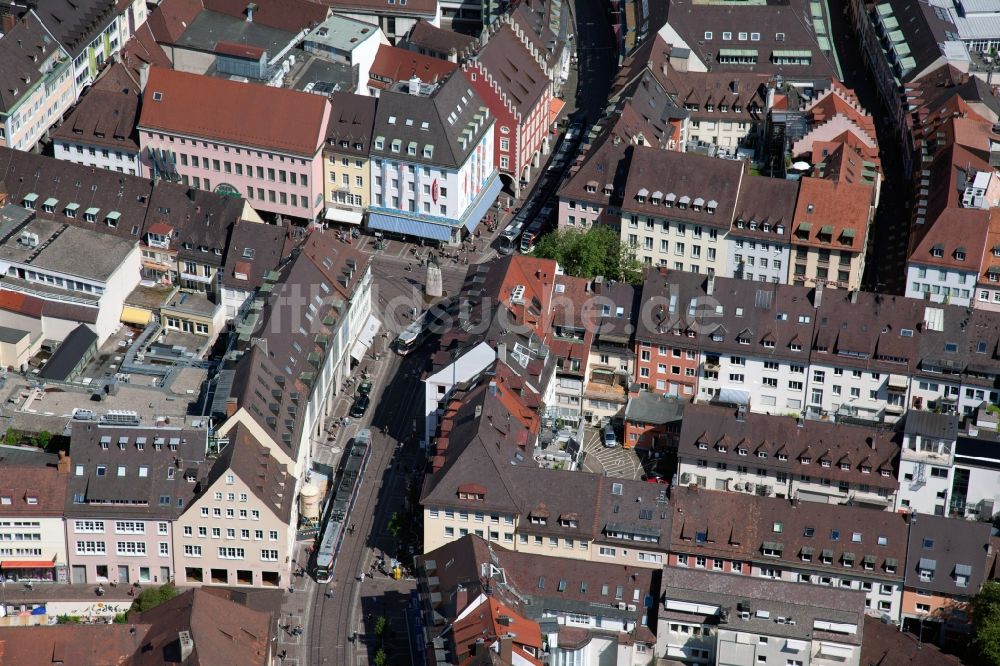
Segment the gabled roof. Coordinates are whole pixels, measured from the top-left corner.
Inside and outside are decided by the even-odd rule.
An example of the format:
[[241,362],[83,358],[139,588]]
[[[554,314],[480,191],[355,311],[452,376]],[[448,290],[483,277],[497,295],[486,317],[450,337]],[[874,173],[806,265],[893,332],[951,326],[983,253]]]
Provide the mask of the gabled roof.
[[271,618],[270,614],[254,610],[202,589],[190,589],[182,592],[172,599],[146,612],[130,614],[128,621],[150,627],[148,633],[135,641],[137,648],[130,663],[136,666],[156,666],[166,663],[180,662],[179,632],[188,632],[194,645],[192,656],[182,662],[187,666],[209,666],[226,663],[253,666],[264,666],[270,663]]
[[377,98],[340,91],[330,94],[331,110],[326,137],[331,149],[338,153],[347,153],[367,157],[370,151],[377,104]]
[[0,112],[10,113],[13,108],[44,75],[39,68],[60,46],[50,38],[49,34],[34,11],[29,11],[4,35],[0,39],[0,59],[4,64],[0,71]]
[[[991,524],[982,522],[923,514],[911,514],[905,584],[907,588],[916,588],[950,596],[971,598],[977,593],[983,582],[989,561],[988,553],[991,535]],[[931,573],[930,580],[921,579],[921,569]],[[957,585],[957,579],[964,576],[966,585]]]
[[912,633],[901,631],[893,624],[884,622],[878,618],[866,615],[864,623],[863,638],[860,662],[862,666],[962,666],[962,661],[956,656],[944,653],[931,642],[922,642]]
[[873,194],[872,188],[865,185],[845,183],[805,176],[800,181],[793,225],[789,238],[794,245],[802,245],[818,248],[845,251],[864,252],[868,233],[868,226]]
[[365,83],[378,88],[389,88],[394,82],[407,81],[416,75],[424,83],[436,83],[457,69],[458,65],[454,63],[386,44],[380,44],[374,60],[370,68],[371,81]]
[[515,110],[525,120],[529,117],[533,109],[544,97],[544,93],[551,86],[551,81],[509,25],[504,24],[491,35],[487,43],[479,51],[477,61],[499,86],[499,90],[512,103]]
[[105,147],[114,150],[122,150],[135,153],[139,151],[138,137],[135,131],[135,123],[138,113],[140,92],[138,85],[123,64],[115,61],[80,101],[66,120],[52,135],[55,140]]
[[[247,83],[159,68],[151,68],[139,122],[140,129],[146,131],[163,131],[199,138],[289,153],[310,158],[315,155],[324,140],[329,113],[329,102],[322,96],[252,83]],[[230,119],[240,117],[240,123],[232,123]]]
[[237,221],[233,229],[225,262],[225,270],[221,277],[222,284],[238,290],[251,291],[260,287],[267,272],[278,268],[280,264],[290,253],[295,244],[293,232],[290,227],[243,221]]
[[116,0],[38,0],[34,9],[41,21],[56,40],[75,58],[96,38],[107,28],[117,15]]
[[150,629],[150,624],[136,623],[131,625],[121,624],[73,624],[0,627],[0,663],[21,666],[51,666],[56,663],[68,666],[115,665],[129,663],[135,652],[137,642],[145,639]]
[[410,45],[437,53],[448,55],[459,55],[474,48],[477,40],[471,36],[440,28],[421,18],[414,25],[406,37],[406,42]]

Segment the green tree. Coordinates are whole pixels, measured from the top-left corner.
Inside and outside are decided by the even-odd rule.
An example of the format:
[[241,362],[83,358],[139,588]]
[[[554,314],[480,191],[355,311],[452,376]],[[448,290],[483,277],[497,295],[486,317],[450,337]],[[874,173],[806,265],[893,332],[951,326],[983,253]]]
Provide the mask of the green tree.
[[388,662],[388,658],[386,653],[383,648],[379,648],[375,654],[374,659],[374,664],[377,666],[385,666]]
[[394,512],[391,517],[386,529],[393,537],[398,539],[403,530],[403,522],[405,517],[398,512]]
[[4,443],[11,445],[17,445],[20,441],[20,434],[12,428],[8,428],[4,435]]
[[978,658],[977,663],[986,666],[1000,666],[1000,581],[988,581],[973,599],[973,620],[974,632],[973,649]]
[[142,612],[149,610],[175,597],[178,593],[176,588],[172,583],[168,583],[161,586],[152,588],[147,588],[140,593],[133,603],[131,611]]
[[557,261],[568,274],[578,277],[591,278],[600,275],[612,279],[621,281],[638,282],[641,277],[641,266],[636,258],[634,246],[622,243],[614,229],[603,225],[592,226],[586,233],[570,230],[554,231],[542,237],[536,245],[533,255]]
[[380,616],[376,619],[374,629],[375,633],[378,638],[383,638],[386,632],[387,626],[387,621],[385,616]]
[[39,448],[45,449],[51,441],[53,436],[51,432],[44,430],[36,434],[35,440]]

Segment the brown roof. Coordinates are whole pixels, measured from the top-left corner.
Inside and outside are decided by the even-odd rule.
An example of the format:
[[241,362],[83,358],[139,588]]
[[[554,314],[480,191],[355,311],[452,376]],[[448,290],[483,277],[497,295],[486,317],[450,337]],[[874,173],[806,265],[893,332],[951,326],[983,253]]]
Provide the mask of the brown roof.
[[[854,554],[852,570],[857,575],[890,580],[902,580],[907,550],[907,528],[905,517],[894,512],[851,506],[789,500],[681,486],[674,491],[673,535],[670,546],[672,551],[696,555],[796,566],[816,571],[845,572],[844,554]],[[764,543],[778,545],[779,556],[763,555]],[[866,557],[872,557],[872,569],[867,571],[862,567]],[[820,561],[824,551],[829,551],[830,565]],[[802,559],[804,548],[811,558],[808,563]],[[894,574],[887,571],[894,566]]]
[[[742,236],[753,236],[778,242],[787,242],[790,235],[798,192],[798,186],[796,182],[784,179],[748,176],[740,190],[736,205],[732,233]],[[782,225],[782,235],[777,233],[777,225]],[[764,223],[769,225],[770,231],[763,230]],[[754,231],[749,225],[755,222],[757,227]]]
[[449,55],[462,53],[473,48],[478,40],[470,36],[437,27],[425,20],[421,19],[415,23],[406,37],[406,42],[414,46],[421,47],[432,52]]
[[[252,83],[246,83],[154,67],[149,74],[139,125],[142,130],[167,132],[308,156],[314,156],[324,139],[330,104],[322,96]],[[232,118],[240,118],[240,123],[233,123]]]
[[[774,469],[790,473],[794,476],[806,475],[836,483],[866,484],[894,492],[898,487],[894,465],[900,449],[892,433],[846,424],[805,419],[800,425],[794,417],[750,413],[738,418],[735,410],[727,407],[702,404],[691,404],[686,406],[678,444],[678,456]],[[779,452],[788,459],[778,460]],[[725,453],[718,449],[725,446]]]
[[545,92],[551,84],[550,80],[520,39],[514,33],[509,25],[505,24],[490,36],[489,41],[480,50],[477,61],[495,81],[499,85],[499,89],[513,105],[514,109],[526,121],[535,107],[544,97]]
[[341,91],[330,94],[331,110],[326,137],[331,149],[339,153],[355,154],[359,156],[368,157],[376,114],[377,98]]
[[0,506],[0,516],[30,516],[63,515],[67,488],[67,472],[60,472],[57,466],[30,466],[5,464],[0,467],[0,488],[5,496],[9,493],[13,503],[9,506]]
[[[313,27],[323,22],[328,17],[328,10],[324,5],[306,0],[254,0],[253,22],[261,25],[295,34],[306,28]],[[245,17],[248,2],[245,0],[203,0],[205,10],[217,12],[236,17]]]
[[870,208],[874,189],[866,185],[845,183],[810,177],[800,179],[799,193],[794,218],[794,228],[791,237],[793,244],[825,249],[860,252],[864,251],[867,237]]
[[[989,548],[991,541],[991,523],[916,513],[910,516],[909,545],[906,563],[905,582],[906,588],[917,588],[948,596],[966,598],[974,596],[984,581],[989,561]],[[966,585],[958,586],[956,576],[961,573],[958,567],[966,567]],[[920,574],[921,569],[928,569],[932,571],[931,580],[925,580]]]
[[[978,274],[986,251],[987,239],[989,235],[991,214],[988,209],[948,207],[933,222],[909,257],[908,262],[950,269],[967,271]],[[987,260],[987,265],[994,263]]]
[[158,5],[149,15],[148,22],[150,30],[156,42],[164,44],[172,44],[178,41],[185,31],[203,9],[203,4],[201,0],[167,0]]
[[[144,65],[171,68],[172,64],[169,58],[157,42],[151,29],[151,16],[123,46],[121,53],[122,62],[129,68],[134,78],[138,80],[140,68]],[[160,4],[154,12],[159,10]]]
[[[24,627],[18,626],[0,627],[0,666],[52,666],[57,663],[66,666],[120,666],[127,663],[135,653],[136,645],[147,637],[150,628],[150,624],[138,623],[134,625],[114,624],[97,624],[93,625],[75,624]],[[135,637],[131,633],[133,626],[136,632]]]
[[[233,228],[225,263],[225,270],[221,279],[223,284],[237,289],[250,291],[260,286],[266,273],[277,268],[281,262],[290,252],[295,243],[290,227],[243,221],[238,221]],[[237,277],[237,273],[245,275],[245,279]]]
[[[744,178],[742,162],[713,158],[695,154],[661,150],[649,147],[636,146],[633,151],[622,207],[623,212],[636,213],[661,217],[728,230],[732,221],[739,191]],[[662,195],[655,204],[653,195],[658,192]],[[668,208],[667,201],[673,204]]]
[[215,666],[221,664],[235,664],[250,666],[264,666],[270,663],[271,617],[269,613],[260,612],[203,590],[186,590],[174,598],[146,612],[129,614],[129,621],[150,627],[147,634],[134,642],[137,648],[130,662],[136,666],[158,666],[165,663],[179,662],[179,631],[189,632],[193,645],[192,657],[184,661],[185,666]]
[[376,87],[387,87],[391,83],[408,80],[415,75],[424,83],[436,82],[457,69],[458,65],[451,62],[413,52],[402,48],[384,44],[380,44],[376,56],[370,68],[370,75]]
[[135,132],[135,122],[138,114],[140,89],[124,64],[115,62],[93,86],[89,93],[83,97],[67,119],[53,134],[53,139],[73,143],[81,143],[137,153],[139,149],[138,138]]
[[916,636],[899,628],[892,624],[886,623],[874,617],[866,616],[864,624],[862,649],[860,659],[860,666],[961,666],[962,662],[958,657],[943,653],[931,642],[920,642]]
[[0,290],[0,310],[12,312],[34,318],[41,318],[44,306],[46,302],[33,296],[26,295],[20,292],[16,292],[4,290]]

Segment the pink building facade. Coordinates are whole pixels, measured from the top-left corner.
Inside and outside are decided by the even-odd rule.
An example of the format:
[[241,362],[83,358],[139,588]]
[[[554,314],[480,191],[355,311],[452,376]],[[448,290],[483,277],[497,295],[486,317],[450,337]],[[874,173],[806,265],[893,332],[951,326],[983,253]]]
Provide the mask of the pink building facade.
[[206,140],[188,136],[142,130],[140,140],[143,150],[142,159],[145,177],[175,175],[185,184],[199,189],[238,194],[244,198],[257,210],[287,217],[315,219],[323,208],[323,171],[322,144],[313,155],[281,153],[252,146]]

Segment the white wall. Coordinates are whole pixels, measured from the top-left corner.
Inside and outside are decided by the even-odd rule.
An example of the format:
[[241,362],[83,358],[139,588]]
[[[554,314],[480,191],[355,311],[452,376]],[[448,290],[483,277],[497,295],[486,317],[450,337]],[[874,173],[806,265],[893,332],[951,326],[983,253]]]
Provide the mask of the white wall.
[[95,146],[90,146],[80,142],[68,142],[64,140],[54,140],[53,145],[55,158],[60,160],[132,175],[141,175],[139,152],[118,151]]
[[496,360],[496,351],[484,341],[450,364],[424,379],[425,405],[424,439],[428,442],[433,437],[438,424],[438,406],[441,400],[445,399],[456,384],[468,381],[481,372]]
[[[751,399],[750,410],[759,413],[782,414],[801,411],[805,406],[808,364],[808,354],[804,345],[801,363],[790,363],[786,361],[773,361],[727,353],[719,354],[718,378],[705,378],[706,371],[716,372],[707,368],[707,361],[703,360],[700,369],[698,400],[707,401],[723,387],[750,392]],[[744,359],[743,365],[733,362],[734,358]],[[716,352],[702,352],[703,359]],[[733,378],[742,375],[742,381]]]
[[976,287],[977,275],[975,269],[968,271],[962,271],[921,266],[910,262],[907,266],[907,279],[905,296],[916,298],[928,298],[934,302],[946,302],[954,305],[967,306],[971,303]]
[[[733,235],[732,230],[726,237],[727,248],[725,270],[719,272],[726,277],[736,277],[740,275],[752,280],[786,284],[790,257],[790,244],[786,242],[764,242],[755,238],[741,238]],[[742,275],[740,271],[739,259],[743,259]]]

